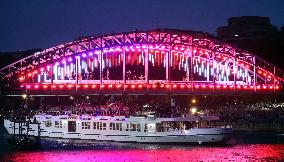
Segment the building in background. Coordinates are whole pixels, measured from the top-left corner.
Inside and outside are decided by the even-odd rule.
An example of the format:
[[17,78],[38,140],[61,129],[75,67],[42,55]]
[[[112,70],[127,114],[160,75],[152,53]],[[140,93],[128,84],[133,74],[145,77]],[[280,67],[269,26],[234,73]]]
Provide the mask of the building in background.
[[278,28],[270,23],[270,19],[268,17],[250,16],[245,16],[241,17],[232,17],[228,19],[228,26],[222,26],[217,28],[217,38],[221,40],[258,55],[271,62],[275,63],[280,68],[284,69],[284,63],[283,65],[284,55],[284,33],[283,31],[284,27],[282,27],[280,31]]

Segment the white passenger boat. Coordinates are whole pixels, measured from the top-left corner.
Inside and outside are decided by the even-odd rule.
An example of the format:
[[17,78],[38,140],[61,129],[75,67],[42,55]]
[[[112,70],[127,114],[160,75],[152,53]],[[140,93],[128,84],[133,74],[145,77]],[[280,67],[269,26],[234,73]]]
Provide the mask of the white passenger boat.
[[232,133],[232,128],[228,127],[222,127],[212,126],[212,123],[218,119],[218,117],[210,116],[195,116],[195,115],[183,117],[163,118],[156,118],[154,114],[149,114],[142,116],[132,116],[128,117],[122,116],[95,116],[84,114],[86,115],[57,115],[39,114],[41,115],[36,115],[31,119],[26,119],[26,122],[20,123],[5,119],[4,121],[4,125],[9,134],[24,134],[32,136],[78,139],[126,142],[153,143],[200,143],[198,144],[207,143],[222,143],[226,137]]

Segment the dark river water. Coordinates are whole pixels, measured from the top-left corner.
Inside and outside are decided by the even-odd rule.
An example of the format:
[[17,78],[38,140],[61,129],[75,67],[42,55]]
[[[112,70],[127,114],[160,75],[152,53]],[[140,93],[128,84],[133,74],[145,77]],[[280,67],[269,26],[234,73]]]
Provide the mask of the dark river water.
[[243,161],[284,161],[284,137],[281,133],[261,132],[236,132],[235,138],[233,141],[234,145],[216,146],[165,145],[149,144],[126,143],[110,142],[103,142],[60,139],[42,139],[40,148],[32,150],[21,150],[15,149],[9,144],[4,136],[5,132],[1,125],[0,132],[0,161],[30,162],[83,162],[87,161],[108,162],[125,162],[129,161],[134,162],[138,161],[141,162],[168,162],[172,161],[176,162],[199,161],[212,161],[216,162],[225,161],[232,161],[236,162]]

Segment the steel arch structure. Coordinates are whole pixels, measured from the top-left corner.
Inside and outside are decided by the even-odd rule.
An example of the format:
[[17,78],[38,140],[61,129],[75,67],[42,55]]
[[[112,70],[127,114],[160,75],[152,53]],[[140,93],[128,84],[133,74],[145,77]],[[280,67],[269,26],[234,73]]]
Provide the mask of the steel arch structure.
[[206,33],[181,30],[161,29],[148,31],[134,31],[123,33],[85,37],[69,43],[63,44],[47,49],[24,58],[1,69],[0,72],[2,79],[9,83],[10,88],[18,88],[26,91],[30,93],[52,94],[67,93],[91,93],[95,94],[104,93],[174,93],[190,94],[199,93],[233,93],[252,92],[257,93],[272,92],[280,90],[284,81],[284,75],[283,71],[272,64],[249,52],[236,48],[231,45],[221,42]]

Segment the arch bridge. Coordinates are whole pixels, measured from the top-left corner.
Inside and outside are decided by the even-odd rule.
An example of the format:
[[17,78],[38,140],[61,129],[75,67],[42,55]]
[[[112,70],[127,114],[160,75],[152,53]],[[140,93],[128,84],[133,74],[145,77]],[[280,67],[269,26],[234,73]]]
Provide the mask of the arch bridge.
[[234,93],[238,94],[247,93],[268,93],[281,91],[284,78],[283,71],[272,64],[253,54],[217,40],[213,37],[205,33],[181,30],[159,29],[160,30],[142,31],[135,31],[105,35],[100,35],[81,38],[75,41],[59,45],[33,54],[15,62],[5,67],[0,70],[1,79],[6,82],[6,87],[21,92],[25,91],[30,94],[125,94],[185,94]]

